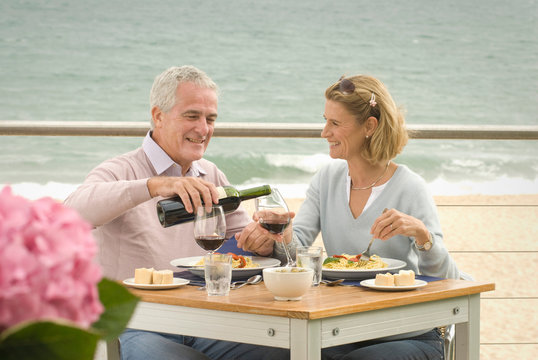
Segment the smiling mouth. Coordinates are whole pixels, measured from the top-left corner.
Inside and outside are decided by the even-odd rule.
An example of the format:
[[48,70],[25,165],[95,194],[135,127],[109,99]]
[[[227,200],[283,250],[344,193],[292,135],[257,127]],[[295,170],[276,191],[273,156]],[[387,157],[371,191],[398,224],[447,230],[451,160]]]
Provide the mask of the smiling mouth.
[[340,142],[329,142],[329,146],[331,147],[336,146],[340,144]]
[[203,144],[205,141],[205,139],[199,139],[187,138],[188,141],[196,144]]

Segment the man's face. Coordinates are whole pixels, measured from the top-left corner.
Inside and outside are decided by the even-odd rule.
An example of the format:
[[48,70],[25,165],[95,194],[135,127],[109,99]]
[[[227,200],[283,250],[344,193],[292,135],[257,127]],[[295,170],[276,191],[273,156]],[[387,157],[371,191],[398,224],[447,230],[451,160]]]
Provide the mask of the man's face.
[[192,162],[202,158],[212,136],[217,115],[217,108],[218,100],[215,90],[199,87],[193,83],[179,83],[176,92],[176,103],[166,114],[157,107],[152,109],[152,115],[155,124],[152,137],[171,158],[182,167],[183,174],[187,172]]

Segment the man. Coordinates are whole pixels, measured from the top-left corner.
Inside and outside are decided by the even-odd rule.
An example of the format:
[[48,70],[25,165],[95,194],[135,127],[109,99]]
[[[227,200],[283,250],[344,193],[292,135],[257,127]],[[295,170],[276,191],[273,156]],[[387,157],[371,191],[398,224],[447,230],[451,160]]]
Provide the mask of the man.
[[[215,185],[220,186],[229,184],[225,175],[212,163],[202,158],[212,136],[217,115],[217,86],[205,73],[191,66],[171,67],[156,77],[150,93],[151,116],[151,129],[143,140],[142,147],[104,162],[91,171],[82,185],[65,200],[66,205],[74,208],[95,227],[93,233],[99,245],[98,259],[106,277],[121,280],[133,276],[135,268],[152,267],[160,270],[168,268],[175,269],[168,263],[175,258],[203,255],[204,251],[194,242],[192,222],[166,228],[161,227],[156,214],[156,203],[164,197],[179,195],[188,211],[192,211],[203,202],[208,206],[219,201]],[[128,329],[120,338],[122,359],[208,359],[201,352],[214,359],[242,358],[246,359],[281,358],[289,357],[288,352],[283,350],[219,341],[138,331]],[[261,255],[272,254],[275,236],[250,221],[245,211],[240,209],[226,216],[227,238],[245,229],[249,237],[257,240],[249,242],[248,249]]]

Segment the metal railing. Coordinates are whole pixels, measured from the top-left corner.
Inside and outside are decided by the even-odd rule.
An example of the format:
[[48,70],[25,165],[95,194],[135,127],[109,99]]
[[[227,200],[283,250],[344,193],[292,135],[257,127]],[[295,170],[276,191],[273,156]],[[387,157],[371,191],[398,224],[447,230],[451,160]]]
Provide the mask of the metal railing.
[[[0,135],[9,136],[117,136],[132,137],[145,136],[150,127],[148,122],[122,122],[72,121],[30,121],[0,120]],[[411,138],[420,139],[461,139],[484,140],[538,140],[538,126],[518,125],[431,125],[427,124],[413,125],[407,125]],[[244,123],[216,122],[214,137],[264,137],[287,138],[319,138],[324,125],[323,123]]]

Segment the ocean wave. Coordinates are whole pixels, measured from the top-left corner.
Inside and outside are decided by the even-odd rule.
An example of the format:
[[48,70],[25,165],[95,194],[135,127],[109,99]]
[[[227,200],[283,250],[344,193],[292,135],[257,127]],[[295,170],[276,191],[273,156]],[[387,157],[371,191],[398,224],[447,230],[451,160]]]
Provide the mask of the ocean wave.
[[5,184],[0,185],[0,189],[6,186],[10,186],[15,194],[22,196],[28,199],[33,200],[45,197],[50,197],[62,201],[70,194],[75,191],[80,184],[74,184],[54,182],[48,182],[43,184],[28,182],[21,182],[23,183]]
[[[450,181],[444,178],[439,177],[432,181],[428,182],[428,187],[432,195],[437,196],[483,195],[505,195],[538,194],[538,177],[534,179],[526,179],[504,176],[491,180],[484,180],[480,181],[470,180]],[[62,201],[81,184],[76,184],[53,182],[42,184],[27,182],[12,184],[0,184],[0,188],[10,185],[14,193],[29,199],[33,200],[44,197],[50,197]],[[253,178],[247,182],[234,185],[239,189],[268,184],[279,189],[285,198],[304,198],[308,187],[308,182],[281,182],[277,183],[268,181],[260,178]]]
[[265,155],[266,162],[270,165],[277,167],[291,166],[305,172],[313,174],[319,170],[322,166],[331,161],[331,157],[327,154],[321,154],[308,155],[282,154],[275,154]]

